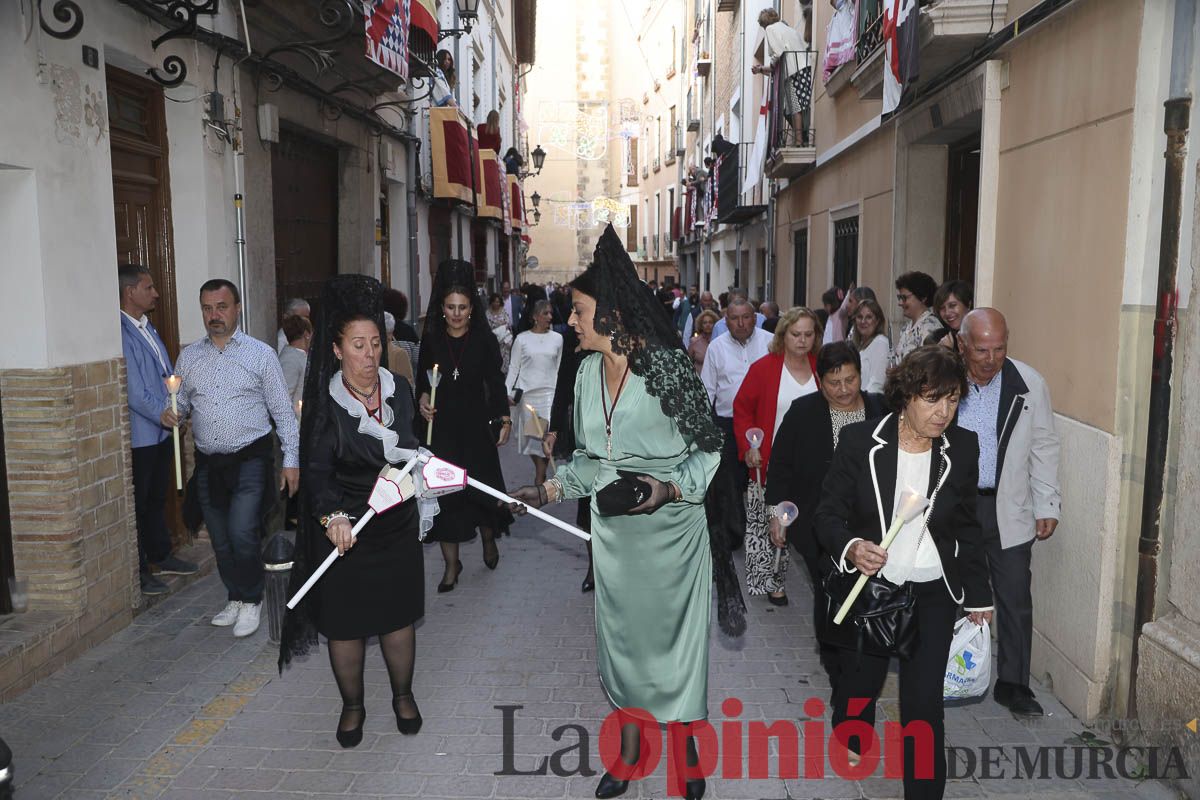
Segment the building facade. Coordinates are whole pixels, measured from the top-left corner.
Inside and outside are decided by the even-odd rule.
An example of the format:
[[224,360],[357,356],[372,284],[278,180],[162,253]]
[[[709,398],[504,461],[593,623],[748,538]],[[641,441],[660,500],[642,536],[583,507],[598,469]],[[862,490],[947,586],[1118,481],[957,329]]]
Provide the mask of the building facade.
[[520,128],[517,59],[533,60],[533,0],[484,0],[468,34],[451,0],[413,0],[407,61],[373,49],[378,62],[367,59],[369,22],[360,3],[268,0],[190,5],[184,17],[168,17],[160,4],[139,0],[80,0],[68,3],[9,3],[0,8],[0,82],[10,112],[0,116],[0,228],[7,244],[6,285],[22,287],[3,296],[4,334],[13,345],[0,351],[0,454],[0,613],[12,609],[11,586],[27,597],[27,614],[0,618],[0,696],[11,693],[125,625],[144,602],[139,591],[116,268],[121,261],[149,266],[162,298],[152,318],[172,354],[204,335],[197,291],[208,278],[229,278],[241,287],[246,332],[273,343],[282,307],[292,296],[316,300],[325,279],[342,272],[370,274],[409,294],[412,322],[422,313],[434,256],[451,253],[475,260],[484,281],[494,279],[518,254],[520,215],[479,223],[481,180],[455,209],[460,237],[448,224],[429,236],[440,200],[417,166],[426,131],[421,124],[437,41],[457,50],[459,110],[475,124],[494,108],[501,112],[502,138],[515,142]]

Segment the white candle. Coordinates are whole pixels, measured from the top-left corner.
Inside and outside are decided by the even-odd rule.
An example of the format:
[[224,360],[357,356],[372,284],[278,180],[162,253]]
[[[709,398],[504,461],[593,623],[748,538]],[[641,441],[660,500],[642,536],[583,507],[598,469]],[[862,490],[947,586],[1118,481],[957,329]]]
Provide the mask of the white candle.
[[530,404],[526,404],[525,406],[529,413],[531,418],[531,424],[538,438],[544,438],[544,432],[540,423],[540,419],[535,408]]
[[[181,451],[178,420],[173,429],[174,450],[177,491],[182,492],[183,488],[181,459]],[[177,396],[182,380],[178,375],[173,374],[165,379],[171,400],[172,412],[178,416]]]
[[[440,380],[439,369],[439,365],[435,363],[429,377],[431,387],[430,402],[430,406],[432,410],[436,410],[436,391]],[[433,419],[431,418],[428,424],[427,431],[427,447],[432,447]]]

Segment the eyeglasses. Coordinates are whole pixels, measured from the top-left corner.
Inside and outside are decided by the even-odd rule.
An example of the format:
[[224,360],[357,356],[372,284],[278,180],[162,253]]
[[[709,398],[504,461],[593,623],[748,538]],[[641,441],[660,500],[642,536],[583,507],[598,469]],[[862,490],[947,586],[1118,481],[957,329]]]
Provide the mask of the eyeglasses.
[[899,302],[906,302],[914,296],[909,293],[900,293],[896,295]]

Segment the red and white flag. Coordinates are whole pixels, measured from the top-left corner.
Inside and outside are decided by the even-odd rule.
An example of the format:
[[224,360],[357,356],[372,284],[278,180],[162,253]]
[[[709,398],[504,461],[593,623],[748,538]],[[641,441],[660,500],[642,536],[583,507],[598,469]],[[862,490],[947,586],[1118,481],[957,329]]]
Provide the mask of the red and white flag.
[[919,44],[918,40],[919,12],[918,0],[884,0],[885,4],[883,25],[884,53],[883,99],[882,114],[886,115],[896,110],[905,92],[919,76],[918,65]]

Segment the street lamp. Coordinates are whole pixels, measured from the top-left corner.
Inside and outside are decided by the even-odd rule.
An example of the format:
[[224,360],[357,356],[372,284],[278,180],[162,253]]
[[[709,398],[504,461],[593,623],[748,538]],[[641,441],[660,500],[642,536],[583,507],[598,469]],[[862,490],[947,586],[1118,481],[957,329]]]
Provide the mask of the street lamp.
[[535,208],[533,212],[533,222],[529,227],[537,226],[540,222],[541,216],[541,212]]
[[470,34],[473,22],[478,20],[478,12],[479,0],[456,0],[458,16],[463,22],[463,28],[450,28],[439,30],[438,41],[451,36],[457,38],[465,34]]
[[535,210],[539,207],[542,198],[540,194],[535,190],[531,196],[532,205]]
[[539,144],[530,155],[533,167],[533,171],[519,172],[518,177],[522,180],[540,174],[544,165],[546,153]]

